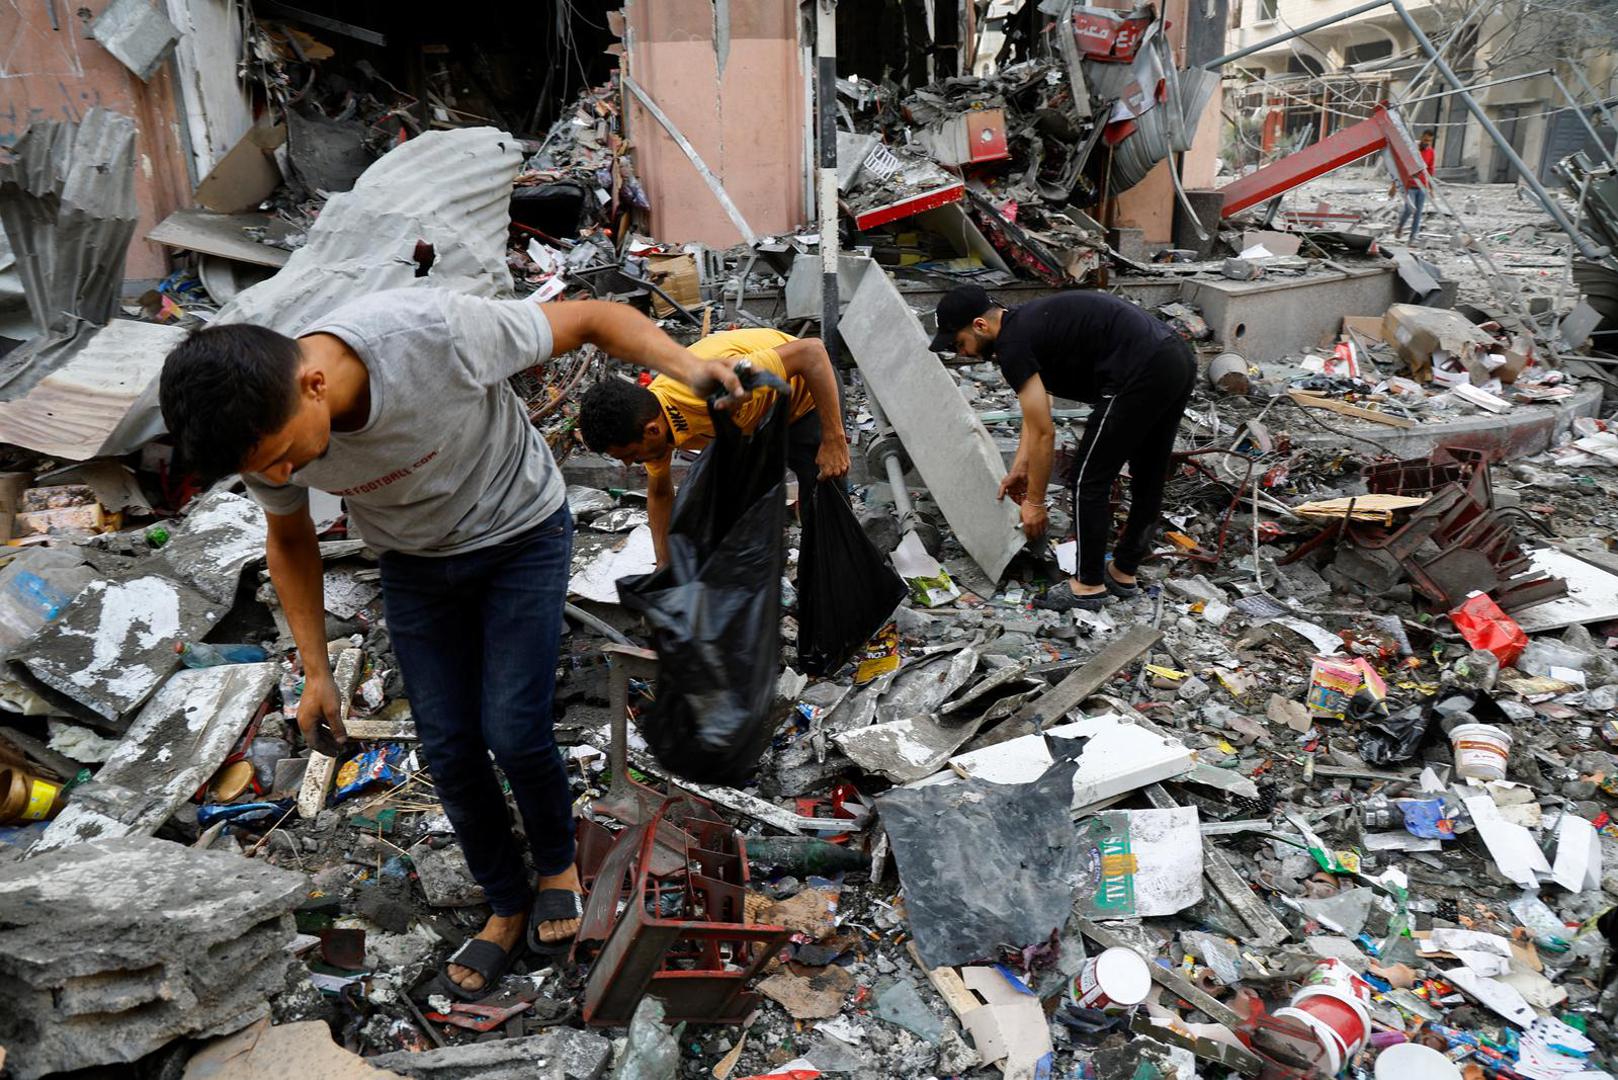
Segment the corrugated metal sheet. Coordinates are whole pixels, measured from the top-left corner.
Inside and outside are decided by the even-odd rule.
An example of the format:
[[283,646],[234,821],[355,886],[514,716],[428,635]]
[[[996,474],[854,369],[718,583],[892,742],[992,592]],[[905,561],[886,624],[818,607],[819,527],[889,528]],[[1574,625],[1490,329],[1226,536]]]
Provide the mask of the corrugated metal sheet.
[[[348,300],[390,288],[442,287],[482,296],[511,296],[514,287],[504,258],[512,183],[523,157],[516,138],[494,128],[483,127],[426,133],[393,149],[368,168],[350,191],[330,197],[303,244],[273,277],[240,293],[221,308],[214,322],[253,322],[292,336]],[[119,440],[138,444],[164,432],[154,378],[118,430]],[[419,278],[413,256],[418,240],[432,244],[436,256],[429,273]]]
[[[389,288],[444,287],[484,296],[510,295],[513,285],[505,260],[511,186],[523,158],[516,138],[492,127],[429,132],[390,151],[367,169],[349,192],[331,196],[304,243],[273,278],[247,289],[221,309],[217,322],[254,322],[292,335],[347,300]],[[428,275],[417,277],[413,254],[418,240],[433,244],[436,258]]]
[[66,332],[79,320],[102,326],[114,315],[125,250],[133,235],[137,213],[134,194],[135,125],[129,118],[106,109],[93,108],[79,124],[52,121],[32,123],[12,148],[16,159],[0,166],[0,217],[10,242],[35,323],[41,332]]

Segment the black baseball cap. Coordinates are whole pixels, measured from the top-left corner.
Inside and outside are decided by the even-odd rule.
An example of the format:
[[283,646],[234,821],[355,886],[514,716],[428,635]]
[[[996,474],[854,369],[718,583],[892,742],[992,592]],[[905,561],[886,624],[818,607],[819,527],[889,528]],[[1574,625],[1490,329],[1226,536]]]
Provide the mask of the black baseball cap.
[[940,300],[936,309],[937,332],[932,339],[929,349],[936,353],[952,353],[956,351],[955,337],[958,332],[996,305],[981,285],[966,284],[950,289]]

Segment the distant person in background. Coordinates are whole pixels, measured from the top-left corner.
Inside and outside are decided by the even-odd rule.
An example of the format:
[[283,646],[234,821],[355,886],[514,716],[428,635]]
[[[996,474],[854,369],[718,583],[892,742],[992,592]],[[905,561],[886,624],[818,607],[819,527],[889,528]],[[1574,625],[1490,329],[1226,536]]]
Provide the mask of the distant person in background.
[[[1421,170],[1411,179],[1404,192],[1404,204],[1394,232],[1395,240],[1400,239],[1407,219],[1411,221],[1411,238],[1413,242],[1419,233],[1428,184],[1435,165],[1434,145],[1436,134],[1435,130],[1429,129],[1419,135],[1418,151],[1423,164]],[[1391,197],[1398,189],[1397,177],[1388,192]]]

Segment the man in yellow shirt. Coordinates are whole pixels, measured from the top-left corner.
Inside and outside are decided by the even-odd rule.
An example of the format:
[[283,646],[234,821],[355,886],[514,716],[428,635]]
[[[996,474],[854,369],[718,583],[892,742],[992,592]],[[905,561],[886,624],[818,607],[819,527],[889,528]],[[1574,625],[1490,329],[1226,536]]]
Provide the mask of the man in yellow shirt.
[[[666,543],[675,490],[670,469],[673,450],[700,451],[714,439],[714,428],[705,400],[681,383],[660,375],[647,388],[615,376],[604,379],[583,396],[578,424],[586,446],[630,464],[645,464],[648,475],[648,512],[659,566],[666,562]],[[848,444],[840,412],[836,379],[825,347],[819,339],[798,339],[772,329],[743,329],[715,333],[688,347],[701,360],[745,361],[788,382],[792,389],[788,412],[788,464],[798,478],[800,497],[807,494],[818,479],[846,477],[849,466]],[[728,414],[744,433],[752,433],[775,410],[777,394],[762,390]]]

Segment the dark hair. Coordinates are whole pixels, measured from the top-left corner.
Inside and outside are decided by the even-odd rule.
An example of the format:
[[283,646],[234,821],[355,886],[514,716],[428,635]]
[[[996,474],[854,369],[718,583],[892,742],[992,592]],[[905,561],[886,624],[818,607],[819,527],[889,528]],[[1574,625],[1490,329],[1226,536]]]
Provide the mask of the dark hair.
[[1436,129],[1428,128],[1430,129],[1425,129],[1420,132],[1420,136],[1432,136],[1436,141],[1436,136],[1437,134]]
[[614,447],[624,447],[641,441],[645,425],[660,414],[661,409],[656,396],[644,387],[617,376],[611,376],[594,385],[583,397],[578,416],[579,430],[587,446],[598,454]]
[[294,412],[297,399],[296,375],[301,355],[297,341],[265,327],[245,323],[204,327],[191,333],[166,356],[160,378],[160,406],[165,423],[174,440],[179,467],[200,473],[206,483],[239,470],[250,452],[265,436],[283,427]]

